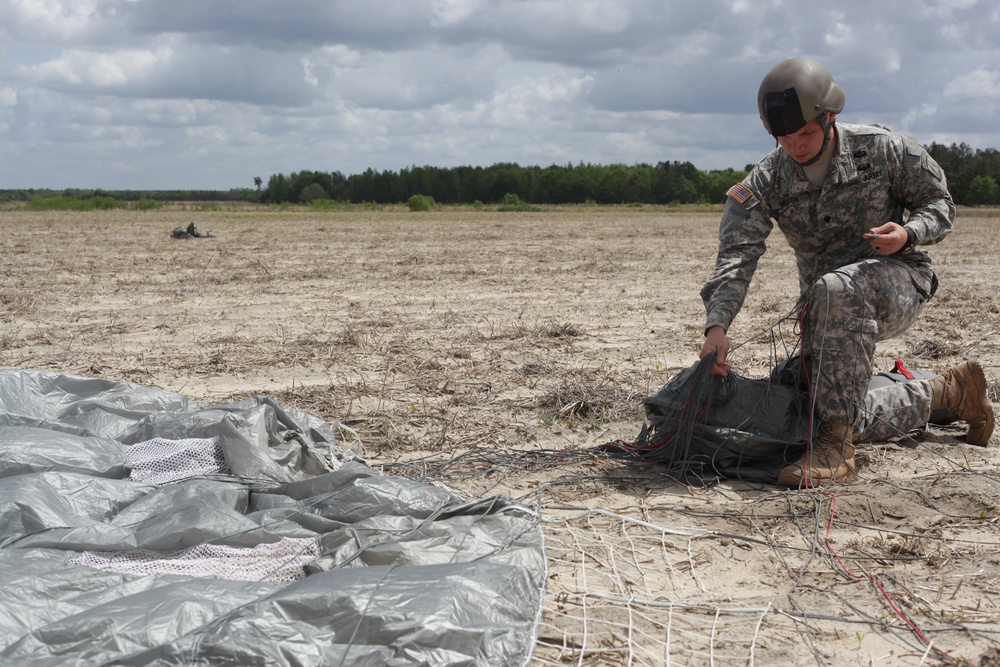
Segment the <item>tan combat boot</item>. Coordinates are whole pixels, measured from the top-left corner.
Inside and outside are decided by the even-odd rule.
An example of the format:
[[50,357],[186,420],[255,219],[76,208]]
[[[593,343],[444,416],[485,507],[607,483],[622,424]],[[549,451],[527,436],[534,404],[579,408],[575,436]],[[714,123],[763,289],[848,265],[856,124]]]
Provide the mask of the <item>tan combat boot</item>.
[[828,423],[820,425],[818,436],[804,456],[795,463],[785,467],[779,474],[778,485],[794,488],[823,486],[833,481],[838,481],[853,475],[855,468],[855,448],[853,442],[853,428],[847,424]]
[[992,407],[987,396],[987,383],[981,366],[976,362],[965,362],[929,380],[931,391],[931,410],[950,409],[969,426],[966,441],[971,444],[983,446],[987,445],[994,429],[995,419]]

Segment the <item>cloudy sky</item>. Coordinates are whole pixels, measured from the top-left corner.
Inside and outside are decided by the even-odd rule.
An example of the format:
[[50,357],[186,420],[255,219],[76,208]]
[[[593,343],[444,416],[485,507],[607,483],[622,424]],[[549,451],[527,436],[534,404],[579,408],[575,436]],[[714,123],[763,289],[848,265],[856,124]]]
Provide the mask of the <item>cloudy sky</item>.
[[843,0],[830,4],[785,0],[0,0],[0,188],[221,189],[253,186],[253,178],[308,169],[354,174],[369,168],[395,170],[414,165],[457,166],[516,162],[523,165],[690,162],[700,169],[743,167],[774,147],[756,116],[756,90],[763,75],[783,58],[805,54],[825,63],[848,93],[842,122],[880,122],[914,135],[924,144],[964,142],[975,148],[1000,147],[1000,5],[993,0]]

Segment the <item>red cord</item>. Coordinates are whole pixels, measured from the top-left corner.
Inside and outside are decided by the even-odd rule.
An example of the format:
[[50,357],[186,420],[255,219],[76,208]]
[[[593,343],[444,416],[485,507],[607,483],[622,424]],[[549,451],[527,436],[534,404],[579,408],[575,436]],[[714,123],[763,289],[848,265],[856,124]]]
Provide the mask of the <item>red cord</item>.
[[[837,493],[819,491],[819,495],[831,498],[830,515],[824,539],[824,543],[828,552],[835,560],[843,574],[850,579],[859,580],[867,577],[879,591],[889,607],[907,626],[924,645],[932,648],[935,653],[956,663],[975,667],[974,663],[966,660],[958,660],[941,650],[933,647],[931,641],[919,627],[897,604],[876,574],[859,575],[852,572],[846,565],[831,543],[830,538],[835,519],[837,500]],[[810,461],[814,421],[812,387],[809,368],[805,358],[804,333],[806,328],[805,317],[807,304],[803,304],[796,322],[795,331],[800,339],[800,352],[802,360],[802,366],[806,384],[809,409],[805,463],[803,471],[804,490],[813,491],[809,483],[808,469]],[[898,361],[896,370],[906,371]]]
[[881,593],[886,602],[899,619],[903,621],[925,646],[929,647],[940,656],[961,665],[966,665],[970,667],[977,667],[971,661],[955,658],[940,649],[933,647],[931,641],[913,620],[898,606],[890,593],[876,574],[858,575],[850,571],[830,542],[830,534],[834,524],[837,500],[837,494],[830,492],[822,492],[818,494],[831,498],[830,515],[824,541],[827,550],[836,561],[844,575],[855,580],[861,580],[866,576]]
[[807,439],[805,453],[805,463],[803,467],[804,490],[811,490],[809,478],[809,469],[811,458],[812,445],[814,430],[813,398],[810,371],[805,354],[804,337],[807,324],[806,317],[808,302],[804,302],[796,319],[794,332],[799,338],[799,346],[800,358],[806,387],[807,403],[809,411],[807,425]]

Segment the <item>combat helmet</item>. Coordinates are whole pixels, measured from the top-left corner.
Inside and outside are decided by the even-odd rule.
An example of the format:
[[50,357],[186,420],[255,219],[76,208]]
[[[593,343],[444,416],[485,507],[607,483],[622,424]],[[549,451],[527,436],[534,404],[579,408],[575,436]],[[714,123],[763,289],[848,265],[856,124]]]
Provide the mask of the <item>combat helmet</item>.
[[758,105],[760,117],[766,130],[773,136],[778,137],[794,133],[813,120],[819,118],[824,127],[828,127],[825,112],[840,113],[844,108],[846,96],[843,90],[824,66],[813,60],[803,57],[794,57],[779,63],[762,80],[758,93]]

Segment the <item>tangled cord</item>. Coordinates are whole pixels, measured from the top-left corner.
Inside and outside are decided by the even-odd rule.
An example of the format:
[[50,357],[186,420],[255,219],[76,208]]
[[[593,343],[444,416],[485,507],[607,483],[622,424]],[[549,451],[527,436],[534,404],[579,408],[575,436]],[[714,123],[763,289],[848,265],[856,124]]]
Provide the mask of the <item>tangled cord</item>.
[[[675,468],[679,461],[687,461],[695,425],[704,414],[711,400],[714,387],[710,370],[715,363],[716,353],[712,352],[707,355],[696,364],[690,376],[677,390],[685,395],[684,406],[677,418],[672,420],[663,428],[664,434],[659,437],[650,427],[648,422],[644,424],[638,437],[631,443],[619,440],[599,446],[595,449],[608,453],[611,457],[639,459],[645,462],[662,464],[668,468]],[[668,443],[672,443],[671,449],[663,446]]]

